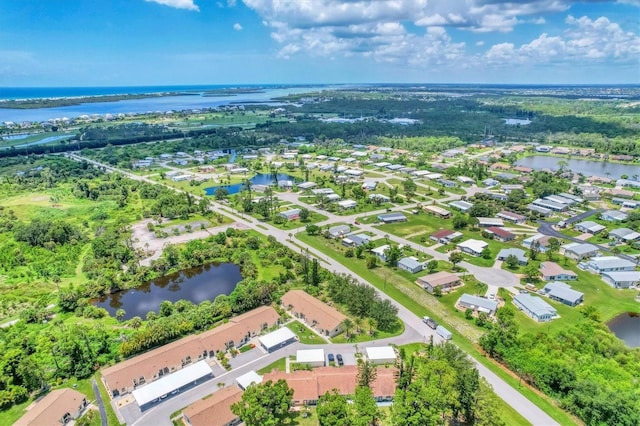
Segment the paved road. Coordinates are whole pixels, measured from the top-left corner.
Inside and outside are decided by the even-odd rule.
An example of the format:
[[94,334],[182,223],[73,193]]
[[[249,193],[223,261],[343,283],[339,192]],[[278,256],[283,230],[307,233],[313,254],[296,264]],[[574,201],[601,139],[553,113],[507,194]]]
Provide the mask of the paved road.
[[106,410],[104,406],[98,386],[94,378],[91,381],[93,390],[98,407],[101,419],[102,426],[108,426],[107,415]]
[[[535,425],[545,426],[558,425],[555,421],[542,410],[489,370],[481,366],[478,361],[472,358],[476,364],[481,375],[485,377],[492,386],[497,394],[531,423]],[[373,287],[372,285],[341,264],[330,258],[314,248],[298,240],[295,245],[300,246],[310,255],[322,260],[328,270],[350,276]],[[398,316],[405,324],[405,328],[421,331],[423,334],[427,329],[419,318],[402,305],[376,289],[381,298],[390,300],[392,304],[398,308]],[[252,218],[236,217],[236,220],[267,236],[272,235],[279,241],[283,242],[289,239],[290,230],[280,230],[268,224],[255,222]],[[158,182],[80,156],[74,153],[66,153],[67,156],[78,161],[86,161],[111,172],[120,173],[135,180],[158,184]],[[474,265],[465,265],[465,267],[470,266],[470,272],[479,274],[479,280],[491,279],[495,280],[498,276],[497,271],[490,268],[477,269]],[[227,214],[231,209],[212,200],[211,204],[215,210],[223,210]],[[145,418],[168,404],[169,401],[146,413]],[[159,417],[153,416],[155,420],[137,424],[159,424]],[[189,404],[188,402],[170,411],[162,415],[166,415]],[[424,250],[424,248],[408,240],[404,240],[413,247],[417,246]],[[441,253],[433,251],[434,256],[446,256]],[[482,275],[484,270],[491,271],[489,275]],[[185,192],[166,185],[165,186],[179,192]],[[374,228],[367,225],[368,230],[374,233]],[[505,286],[511,278],[504,277],[505,281]],[[183,395],[192,395],[190,390]],[[380,231],[376,229],[375,233],[379,235]],[[397,237],[392,237],[396,240],[403,240]],[[405,209],[406,205],[397,208]],[[254,367],[245,370],[245,373]],[[172,400],[181,400],[177,397]],[[202,197],[193,196],[197,199]]]

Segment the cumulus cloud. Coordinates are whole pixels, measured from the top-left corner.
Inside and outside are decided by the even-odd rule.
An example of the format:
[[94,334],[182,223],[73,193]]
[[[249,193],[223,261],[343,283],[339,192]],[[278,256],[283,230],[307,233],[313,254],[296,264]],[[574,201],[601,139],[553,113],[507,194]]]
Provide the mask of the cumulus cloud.
[[484,55],[485,62],[489,64],[521,64],[525,63],[540,64],[560,61],[578,63],[608,62],[629,63],[637,63],[640,56],[640,38],[637,34],[624,31],[617,23],[611,22],[607,17],[600,17],[593,20],[587,17],[576,18],[570,15],[564,20],[570,27],[560,35],[554,36],[544,33],[535,39],[518,47],[511,43],[504,43],[493,45]]
[[243,29],[243,28],[240,23],[236,23],[233,25],[233,29],[237,31],[242,31]]
[[179,9],[183,9],[195,11],[199,11],[199,7],[194,3],[194,0],[146,0],[144,1],[155,3]]

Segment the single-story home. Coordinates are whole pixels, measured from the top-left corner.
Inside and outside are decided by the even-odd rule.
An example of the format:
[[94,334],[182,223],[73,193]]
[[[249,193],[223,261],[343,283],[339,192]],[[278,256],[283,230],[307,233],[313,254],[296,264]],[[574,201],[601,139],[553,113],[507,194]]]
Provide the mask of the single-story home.
[[556,262],[545,261],[540,264],[540,270],[542,277],[545,281],[558,281],[577,280],[577,274],[572,271],[563,269]]
[[386,262],[387,258],[385,252],[391,247],[387,244],[375,248],[371,250],[372,253],[381,260]]
[[456,187],[458,185],[453,181],[441,178],[439,179],[436,180],[436,181],[445,187],[450,188]]
[[581,260],[587,258],[592,257],[597,255],[599,251],[598,247],[592,244],[586,243],[569,243],[561,247],[565,256],[575,260]]
[[377,216],[377,219],[385,223],[406,222],[407,220],[406,216],[404,214],[397,212],[391,212],[393,213],[388,213],[382,214]]
[[494,300],[490,300],[486,298],[470,295],[465,293],[458,299],[457,304],[459,306],[463,309],[471,309],[479,312],[483,312],[489,315],[494,315],[498,307],[498,302]]
[[[501,186],[501,189],[507,194],[511,193],[513,191],[519,190],[523,191],[525,187],[521,184],[506,184]],[[504,173],[503,175],[508,175],[508,173]]]
[[567,205],[544,199],[538,198],[531,203],[534,205],[540,207],[557,212],[561,212],[567,210],[569,206]]
[[634,231],[628,228],[618,228],[609,232],[609,237],[619,242],[631,242],[640,239],[640,233]]
[[488,247],[488,243],[484,241],[474,239],[470,239],[460,243],[456,247],[463,252],[469,254],[473,256],[480,256],[485,248]]
[[444,229],[431,234],[429,238],[432,240],[442,244],[448,244],[458,239],[463,237],[462,232]]
[[279,213],[279,216],[283,217],[288,220],[295,220],[300,218],[300,214],[301,210],[296,208]]
[[587,262],[578,266],[586,266],[585,270],[588,269],[601,274],[605,272],[628,271],[634,271],[636,268],[636,264],[626,259],[615,256],[602,256],[598,257],[594,257]]
[[351,230],[349,225],[338,225],[333,227],[332,227],[328,230],[330,238],[336,238],[341,237],[349,233]]
[[414,257],[404,257],[398,261],[398,268],[406,271],[412,273],[416,273],[422,271],[424,268],[424,264],[418,261],[418,259]]
[[503,210],[495,216],[503,219],[517,224],[521,224],[525,222],[526,221],[526,217],[522,215],[512,212],[504,210]]
[[377,182],[373,181],[365,181],[364,183],[363,181],[362,188],[364,190],[375,190],[376,186],[377,186]]
[[234,385],[225,387],[216,391],[208,398],[199,400],[186,408],[183,412],[183,419],[188,426],[209,426],[211,423],[211,419],[216,419],[216,423],[225,426],[235,426],[242,423],[239,417],[232,412],[231,407],[234,403],[241,401],[243,391],[239,387]]
[[444,218],[448,218],[451,216],[451,212],[443,208],[439,207],[435,205],[428,205],[423,207],[424,211],[428,213],[431,213],[439,217]]
[[523,246],[529,249],[535,246],[540,253],[545,253],[547,250],[549,240],[554,237],[547,236],[543,234],[536,234],[523,240],[522,245]]
[[458,176],[456,179],[460,182],[464,184],[471,184],[469,185],[475,184],[475,180],[472,178],[465,176]]
[[382,194],[369,194],[369,196],[368,198],[373,201],[388,202],[392,201],[391,200],[390,197],[387,196]]
[[473,208],[473,204],[466,201],[458,200],[456,201],[450,202],[448,205],[451,207],[455,208],[463,212],[467,212],[472,206]]
[[526,265],[528,262],[525,251],[517,248],[507,248],[505,249],[501,249],[497,256],[497,260],[505,261],[508,257],[512,255],[516,257],[520,265]]
[[85,395],[73,389],[67,388],[62,388],[51,391],[41,399],[33,404],[26,412],[26,413],[15,422],[13,426],[64,425],[71,421],[80,417],[83,413],[88,405]]
[[577,231],[587,233],[596,234],[607,228],[602,225],[592,221],[584,221],[575,225],[574,227]]
[[321,334],[329,337],[333,337],[339,334],[343,331],[342,323],[347,317],[335,308],[326,304],[307,293],[302,290],[290,290],[281,297],[281,303],[283,307],[289,311],[292,315],[301,320]]
[[532,203],[531,203],[527,205],[527,209],[532,212],[535,213],[539,214],[545,217],[550,215],[554,212],[551,209],[536,205]]
[[354,234],[348,235],[342,239],[342,244],[349,247],[355,247],[365,245],[370,241],[370,237],[366,234],[362,233],[360,234]]
[[305,182],[297,185],[298,188],[304,190],[312,189],[313,188],[317,186],[317,183],[313,182]]
[[371,363],[376,364],[391,364],[395,363],[397,359],[397,355],[394,348],[391,346],[381,346],[377,347],[366,347],[365,349],[367,358]]
[[539,297],[532,296],[528,293],[521,293],[514,296],[513,301],[514,304],[517,308],[536,321],[541,322],[547,322],[557,317],[557,311],[549,304]]
[[422,287],[429,292],[433,292],[436,287],[439,287],[444,292],[461,285],[461,280],[458,275],[443,271],[442,271],[424,276],[417,279],[416,283]]
[[297,336],[293,331],[286,327],[281,327],[273,331],[261,336],[257,339],[262,348],[269,353],[273,352],[282,348],[297,341]]
[[615,288],[628,288],[632,286],[636,285],[640,283],[640,272],[633,270],[629,271],[623,271],[603,272],[602,277],[603,281]]
[[325,200],[328,202],[336,202],[340,200],[341,198],[338,194],[332,193],[325,195]]
[[349,199],[345,200],[343,200],[338,202],[337,205],[339,208],[344,209],[351,209],[357,207],[357,202],[353,200]]
[[499,218],[477,217],[478,223],[480,227],[500,227],[504,226],[504,224],[503,220]]
[[488,178],[482,181],[483,185],[484,185],[489,188],[494,187],[500,184],[500,182],[492,178]]
[[543,292],[552,299],[560,302],[569,306],[576,306],[583,302],[584,294],[571,288],[568,284],[560,281],[553,281],[546,284],[543,289]]
[[483,231],[493,238],[500,241],[505,242],[510,241],[515,239],[516,235],[513,233],[503,228],[495,226],[490,226]]
[[627,219],[628,215],[627,213],[617,210],[608,210],[604,212],[603,212],[600,217],[602,220],[614,222],[621,221],[623,221]]

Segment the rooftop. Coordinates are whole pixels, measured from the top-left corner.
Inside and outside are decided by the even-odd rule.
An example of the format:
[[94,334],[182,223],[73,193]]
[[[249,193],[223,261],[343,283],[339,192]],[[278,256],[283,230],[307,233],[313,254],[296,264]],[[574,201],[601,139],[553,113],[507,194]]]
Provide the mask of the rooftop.
[[563,282],[558,281],[554,281],[545,285],[543,289],[548,294],[553,297],[575,304],[584,297],[583,293],[572,289],[571,286]]
[[458,303],[462,303],[469,306],[474,306],[478,308],[478,310],[483,311],[487,313],[491,312],[495,312],[498,306],[498,301],[492,300],[464,293],[458,300]]
[[77,411],[85,397],[81,392],[68,388],[52,390],[45,397],[38,401],[19,419],[14,424],[14,426],[60,426],[62,417],[67,413],[73,413]]
[[282,343],[296,338],[295,333],[286,327],[282,327],[277,330],[260,337],[259,338],[259,342],[264,346],[268,348],[272,348]]
[[159,379],[133,391],[132,394],[140,407],[159,398],[194,381],[212,374],[212,370],[205,359],[192,365],[183,368],[171,374],[166,375]]
[[325,358],[325,354],[324,349],[309,349],[305,350],[297,350],[296,357],[296,362],[304,364],[307,363],[313,363],[320,362],[324,363]]
[[198,401],[189,406],[184,410],[183,414],[189,418],[191,426],[211,426],[211,419],[215,419],[220,424],[227,424],[238,417],[231,412],[231,406],[235,403],[241,400],[243,392],[238,386],[229,386],[214,392],[211,397],[204,399]]
[[255,370],[252,370],[247,373],[236,378],[236,381],[241,388],[245,389],[252,384],[260,384],[262,381],[262,376],[258,375]]
[[395,359],[397,355],[393,347],[391,346],[381,346],[377,347],[367,347],[366,350],[367,358],[371,360],[380,360]]
[[557,314],[556,310],[550,305],[545,301],[539,297],[534,297],[527,293],[521,293],[514,296],[513,300],[519,302],[523,306],[529,311],[535,314],[536,316],[540,316],[548,314],[554,316]]
[[321,328],[325,330],[333,330],[343,322],[347,317],[336,309],[326,304],[302,290],[291,290],[281,297],[281,302],[286,307],[291,306],[297,312],[303,313],[307,321],[316,323]]

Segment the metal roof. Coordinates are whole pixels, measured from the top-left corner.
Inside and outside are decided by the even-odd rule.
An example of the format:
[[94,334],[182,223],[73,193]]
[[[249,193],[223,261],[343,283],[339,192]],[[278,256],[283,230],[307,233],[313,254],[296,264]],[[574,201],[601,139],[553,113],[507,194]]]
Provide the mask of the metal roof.
[[289,328],[285,327],[281,327],[281,328],[273,332],[267,334],[263,336],[259,337],[259,341],[264,347],[269,348],[275,347],[283,343],[296,338],[296,335]]
[[554,281],[545,285],[544,290],[549,296],[563,300],[574,304],[583,298],[584,294],[571,288],[571,286],[563,282],[558,281]]
[[367,358],[371,360],[381,360],[396,359],[396,354],[394,349],[390,346],[382,346],[378,347],[366,347]]
[[181,369],[171,374],[133,391],[132,394],[140,407],[197,380],[208,375],[212,374],[212,369],[204,359],[190,366]]
[[491,312],[495,312],[498,306],[498,302],[484,298],[464,293],[458,300],[458,303],[463,304],[469,306],[474,306],[479,308],[483,308]]

